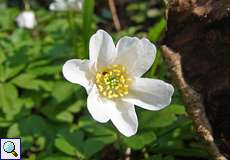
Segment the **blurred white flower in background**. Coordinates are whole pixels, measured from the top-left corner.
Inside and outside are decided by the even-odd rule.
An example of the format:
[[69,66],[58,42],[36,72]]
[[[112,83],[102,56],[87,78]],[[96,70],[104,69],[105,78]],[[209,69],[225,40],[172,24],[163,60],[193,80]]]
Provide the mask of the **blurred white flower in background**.
[[19,27],[30,29],[33,29],[36,25],[37,23],[35,15],[33,11],[24,11],[20,13],[20,14],[16,19],[16,21]]
[[85,0],[54,0],[54,2],[50,4],[49,9],[55,11],[61,11],[72,10],[81,11],[83,6],[83,1]]
[[0,0],[0,9],[4,9],[8,7],[7,6],[5,2],[1,2]]
[[124,37],[119,40],[116,47],[111,36],[106,32],[102,30],[99,30],[91,37],[89,47],[90,53],[89,60],[72,59],[66,62],[63,67],[63,76],[69,81],[84,86],[88,94],[87,103],[87,107],[90,113],[95,120],[102,123],[108,122],[110,120],[123,135],[128,136],[132,136],[137,132],[138,124],[137,116],[135,111],[134,104],[148,110],[156,111],[162,109],[170,104],[174,90],[173,86],[161,80],[146,78],[141,78],[142,75],[149,70],[152,65],[156,55],[156,47],[148,40],[144,38],[142,40],[135,37]]

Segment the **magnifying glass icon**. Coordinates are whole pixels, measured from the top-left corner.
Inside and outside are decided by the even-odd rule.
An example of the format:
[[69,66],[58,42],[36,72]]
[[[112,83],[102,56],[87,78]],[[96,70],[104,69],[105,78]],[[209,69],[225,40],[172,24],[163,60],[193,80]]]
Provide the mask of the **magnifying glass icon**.
[[16,158],[18,155],[15,150],[15,146],[13,142],[9,141],[5,142],[3,145],[3,149],[5,152],[13,154]]

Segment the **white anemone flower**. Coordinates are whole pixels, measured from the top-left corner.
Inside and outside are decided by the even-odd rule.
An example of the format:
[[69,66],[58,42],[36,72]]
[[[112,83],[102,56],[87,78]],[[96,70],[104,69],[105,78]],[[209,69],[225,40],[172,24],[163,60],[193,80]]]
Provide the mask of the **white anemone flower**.
[[16,21],[19,27],[30,29],[33,29],[36,25],[37,23],[35,15],[33,11],[23,11],[16,19]]
[[54,2],[50,4],[49,9],[55,11],[63,11],[70,10],[81,11],[83,6],[83,0],[54,0]]
[[149,70],[156,56],[156,48],[150,41],[145,38],[141,39],[129,37],[124,37],[119,40],[116,47],[110,35],[106,32],[102,30],[99,30],[91,37],[89,46],[90,56],[89,60],[72,59],[67,61],[63,67],[63,75],[70,82],[82,85],[88,92],[87,105],[88,110],[94,119],[99,122],[104,123],[110,120],[122,134],[128,137],[134,135],[137,131],[138,125],[138,121],[134,106],[136,105],[148,110],[156,111],[161,109],[170,104],[174,90],[173,86],[161,80],[146,78],[141,78],[142,75]]

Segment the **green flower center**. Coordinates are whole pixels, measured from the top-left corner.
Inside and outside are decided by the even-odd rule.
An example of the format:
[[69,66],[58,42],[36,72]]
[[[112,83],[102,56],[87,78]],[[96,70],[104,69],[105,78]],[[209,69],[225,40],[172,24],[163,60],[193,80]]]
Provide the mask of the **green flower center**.
[[100,93],[101,94],[106,97],[110,99],[122,97],[128,94],[128,90],[131,80],[131,79],[127,77],[127,75],[125,67],[121,65],[113,65],[105,68],[98,72],[97,71],[96,78],[96,85]]

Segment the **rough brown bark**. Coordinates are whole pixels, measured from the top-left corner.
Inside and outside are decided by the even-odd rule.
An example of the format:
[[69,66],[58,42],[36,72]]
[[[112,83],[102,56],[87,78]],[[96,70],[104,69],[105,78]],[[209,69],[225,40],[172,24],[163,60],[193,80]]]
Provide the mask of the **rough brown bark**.
[[166,16],[168,24],[163,49],[163,54],[170,67],[171,72],[175,82],[181,91],[189,113],[193,120],[195,128],[204,141],[209,152],[213,157],[215,159],[230,159],[230,0],[170,0]]

